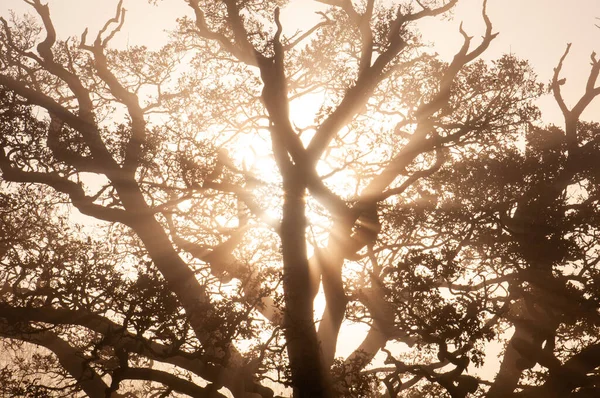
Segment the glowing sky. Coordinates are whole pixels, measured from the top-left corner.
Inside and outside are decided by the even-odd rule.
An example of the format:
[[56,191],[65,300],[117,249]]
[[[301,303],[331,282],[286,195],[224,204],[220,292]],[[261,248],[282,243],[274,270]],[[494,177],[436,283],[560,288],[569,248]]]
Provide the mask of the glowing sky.
[[[563,70],[568,83],[562,88],[567,102],[574,103],[582,91],[590,65],[589,58],[593,50],[600,52],[600,29],[594,25],[600,22],[600,0],[489,0],[488,8],[495,32],[501,32],[483,57],[491,60],[508,51],[530,61],[544,83],[549,82],[553,69],[568,43],[574,43]],[[157,6],[150,6],[146,0],[125,0],[124,4],[128,12],[127,21],[122,33],[115,38],[113,44],[119,46],[143,44],[157,48],[167,40],[163,30],[174,27],[176,17],[192,13],[183,0],[164,0]],[[476,40],[483,32],[483,23],[481,17],[481,0],[460,0],[451,20],[430,19],[420,24],[424,39],[435,44],[435,50],[449,60],[461,43],[462,38],[458,32],[458,24],[463,20],[465,29]],[[87,26],[91,34],[113,15],[117,0],[48,0],[59,36],[80,35]],[[323,5],[310,0],[291,0],[289,9],[283,12],[283,22],[288,32],[305,29],[318,20],[315,10],[323,9]],[[561,123],[561,117],[551,97],[540,101],[546,122]],[[20,0],[1,0],[0,5],[0,15],[7,16],[8,10],[12,9],[19,13],[31,12],[31,7]],[[584,113],[584,119],[589,119],[600,111],[600,102]]]
[[[554,68],[565,50],[567,43],[573,43],[569,56],[566,60],[561,75],[567,78],[567,84],[562,88],[565,99],[570,107],[580,97],[587,81],[590,65],[590,56],[593,51],[600,53],[600,29],[594,25],[600,23],[600,0],[488,0],[488,12],[495,31],[500,33],[483,56],[484,59],[493,59],[504,53],[512,53],[523,59],[529,60],[539,77],[541,82],[548,83],[552,76]],[[423,27],[424,37],[430,37],[437,43],[436,50],[442,55],[451,56],[460,43],[461,38],[458,34],[457,27],[460,21],[464,21],[464,28],[475,40],[482,35],[484,28],[481,16],[481,0],[460,0],[455,12],[454,20],[443,22],[433,19]],[[563,119],[552,97],[548,96],[539,102],[544,114],[544,120],[548,122],[561,123]],[[584,114],[583,119],[593,118],[600,110],[600,102],[591,105]],[[448,46],[438,45],[445,42],[453,44]]]

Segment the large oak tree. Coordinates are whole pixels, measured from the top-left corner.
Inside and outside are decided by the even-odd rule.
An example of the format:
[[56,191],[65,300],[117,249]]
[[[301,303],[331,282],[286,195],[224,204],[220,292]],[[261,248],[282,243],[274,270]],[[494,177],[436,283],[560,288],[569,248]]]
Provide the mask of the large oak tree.
[[[57,37],[50,4],[27,0],[33,15],[0,18],[0,335],[6,353],[0,373],[0,391],[10,396],[83,396],[306,397],[511,397],[590,397],[598,395],[600,254],[598,250],[600,125],[581,121],[581,114],[600,92],[596,85],[600,64],[594,53],[586,90],[573,106],[563,100],[561,68],[570,46],[558,63],[549,86],[565,118],[564,126],[544,126],[534,102],[545,90],[527,63],[508,55],[488,63],[478,59],[497,36],[482,1],[483,37],[476,39],[457,26],[464,40],[449,63],[443,61],[424,44],[418,29],[420,20],[447,16],[459,0],[384,1],[319,0],[327,6],[318,23],[291,35],[281,21],[286,0],[187,0],[189,15],[182,15],[168,45],[156,51],[144,47],[110,48],[126,20],[122,3],[100,31],[62,39]],[[507,342],[495,375],[475,372],[486,361],[485,348]],[[345,327],[362,325],[352,354],[339,357]],[[323,314],[315,314],[315,297],[325,303]]]

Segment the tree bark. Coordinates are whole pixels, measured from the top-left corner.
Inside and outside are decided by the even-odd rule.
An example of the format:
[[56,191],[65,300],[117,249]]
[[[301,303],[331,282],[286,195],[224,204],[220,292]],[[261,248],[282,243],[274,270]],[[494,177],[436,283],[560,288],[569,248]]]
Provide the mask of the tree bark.
[[552,320],[542,314],[541,310],[536,310],[524,300],[515,310],[519,319],[515,321],[515,331],[508,344],[498,373],[493,383],[488,392],[487,398],[503,398],[509,396],[514,392],[518,385],[519,380],[524,370],[531,368],[536,364],[538,359],[534,353],[537,350],[541,350],[544,342],[547,338],[558,325],[553,323]]
[[293,168],[294,172],[286,176],[284,182],[284,198],[281,234],[283,257],[283,282],[286,308],[284,323],[292,376],[293,393],[295,398],[307,398],[330,397],[331,393],[326,369],[323,362],[321,348],[318,342],[314,319],[312,286],[308,260],[305,233],[307,222],[305,212],[305,185],[302,181],[298,168]]

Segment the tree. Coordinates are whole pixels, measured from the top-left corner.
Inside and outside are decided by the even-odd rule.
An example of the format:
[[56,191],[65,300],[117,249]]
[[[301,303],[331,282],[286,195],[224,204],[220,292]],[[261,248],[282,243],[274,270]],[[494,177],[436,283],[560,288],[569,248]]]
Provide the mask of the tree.
[[[464,42],[450,62],[443,62],[422,43],[417,27],[420,20],[447,15],[459,0],[391,2],[328,0],[320,22],[292,36],[286,34],[280,16],[284,1],[187,0],[192,17],[182,17],[170,43],[156,52],[143,47],[111,50],[110,43],[126,21],[123,5],[94,37],[87,30],[80,38],[58,39],[48,6],[38,0],[26,0],[37,16],[3,20],[0,36],[0,229],[0,333],[7,351],[14,353],[0,373],[3,392],[12,396],[131,396],[264,397],[469,396],[592,396],[597,394],[597,215],[597,124],[580,122],[581,113],[600,92],[595,86],[600,66],[594,55],[586,92],[572,109],[560,96],[562,56],[550,86],[565,117],[565,129],[542,125],[533,102],[545,90],[527,63],[507,55],[489,64],[477,59],[496,37],[483,0],[484,35],[477,43],[460,27]],[[483,363],[485,347],[508,337],[513,327],[496,378],[476,377],[471,370]],[[335,356],[344,322],[362,323],[366,332],[357,349],[344,359]],[[297,107],[319,103],[314,120],[298,120]],[[326,304],[321,319],[315,319],[314,302],[321,286]],[[39,347],[27,358],[17,355],[23,345]],[[74,223],[77,212],[97,222]]]

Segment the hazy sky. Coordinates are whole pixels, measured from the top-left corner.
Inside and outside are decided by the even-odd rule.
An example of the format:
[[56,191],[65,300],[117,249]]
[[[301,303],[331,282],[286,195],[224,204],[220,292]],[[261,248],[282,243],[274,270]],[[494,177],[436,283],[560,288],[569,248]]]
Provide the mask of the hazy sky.
[[[548,82],[555,66],[568,43],[573,43],[570,54],[563,68],[563,76],[567,77],[567,84],[562,88],[568,104],[573,104],[581,94],[588,74],[590,65],[589,58],[592,51],[600,51],[600,30],[594,25],[600,22],[600,0],[489,0],[488,9],[495,31],[500,33],[483,58],[492,59],[504,53],[510,52],[530,61],[543,83]],[[176,17],[191,13],[183,0],[163,0],[158,7],[148,5],[147,0],[124,0],[128,13],[126,25],[121,34],[116,37],[114,44],[121,46],[144,44],[151,46],[158,46],[165,41],[164,29],[173,28]],[[462,39],[458,31],[458,25],[463,20],[465,30],[476,40],[484,31],[481,15],[482,0],[460,0],[451,20],[430,19],[421,24],[424,39],[433,43],[437,52],[449,59],[459,47]],[[48,0],[59,36],[80,35],[87,26],[91,34],[113,15],[117,0]],[[292,11],[284,12],[283,23],[292,31],[310,26],[318,17],[314,12],[318,4],[310,0],[291,0]],[[544,113],[544,121],[561,124],[562,120],[553,99],[549,95],[539,103]],[[32,9],[21,0],[1,0],[0,5],[0,14],[6,16],[9,8],[21,13]],[[588,120],[600,112],[600,103],[595,103],[583,116]]]
[[[563,88],[568,105],[574,103],[582,92],[590,67],[589,57],[593,50],[600,52],[600,30],[594,24],[600,24],[600,0],[489,0],[488,9],[495,31],[500,33],[483,58],[492,59],[504,53],[510,52],[530,61],[543,82],[549,82],[553,69],[568,43],[574,43],[565,65],[563,74],[567,79],[567,83]],[[146,0],[125,0],[124,4],[128,12],[126,25],[121,34],[116,37],[115,44],[122,46],[141,44],[158,46],[165,41],[164,29],[172,28],[176,17],[186,14],[190,15],[190,11],[183,0],[163,0],[157,7],[149,5]],[[421,25],[424,39],[435,44],[435,48],[442,56],[450,58],[459,47],[462,39],[458,31],[458,25],[463,20],[465,30],[476,40],[484,31],[481,15],[482,0],[460,0],[451,20],[430,19]],[[113,15],[117,0],[48,0],[59,35],[80,35],[87,26],[91,34]],[[309,0],[291,0],[291,10],[284,12],[283,23],[291,30],[306,28],[319,19],[314,12],[319,3]],[[561,117],[551,97],[539,102],[543,108],[545,120],[560,123]],[[1,0],[0,5],[0,14],[6,16],[8,9],[14,9],[20,13],[32,9],[21,0]],[[583,118],[591,118],[600,111],[600,104],[596,104],[585,113]]]
[[[493,59],[502,54],[511,52],[521,58],[529,60],[543,83],[549,82],[553,74],[553,70],[566,48],[567,43],[572,43],[572,47],[563,67],[562,76],[568,79],[562,91],[569,106],[579,99],[583,92],[590,68],[590,56],[593,51],[600,53],[600,29],[594,25],[600,23],[600,0],[488,0],[488,12],[495,31],[500,33],[482,58]],[[462,40],[457,30],[460,21],[464,21],[464,27],[468,34],[477,39],[484,33],[484,27],[481,15],[482,0],[459,0],[453,21],[432,20],[423,28],[425,37],[431,37],[437,44],[436,49],[440,54],[451,56]],[[545,120],[557,123],[562,122],[562,117],[553,99],[549,96],[540,102]],[[595,118],[600,111],[600,101],[596,101],[584,114],[584,119]],[[438,45],[447,40],[448,46]]]

